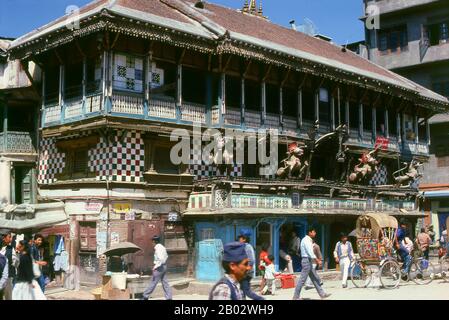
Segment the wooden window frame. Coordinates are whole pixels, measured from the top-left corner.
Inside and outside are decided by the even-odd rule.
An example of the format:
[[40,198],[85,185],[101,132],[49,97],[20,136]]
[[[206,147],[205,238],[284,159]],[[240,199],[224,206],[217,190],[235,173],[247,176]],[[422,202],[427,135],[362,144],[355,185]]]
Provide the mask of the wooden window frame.
[[[89,167],[89,158],[88,153],[90,149],[96,146],[99,141],[99,136],[89,136],[91,137],[81,138],[73,140],[58,141],[56,145],[59,151],[65,153],[65,166],[62,173],[56,175],[56,178],[60,180],[66,180],[87,178],[91,178],[96,177],[97,173],[96,171],[92,172]],[[81,151],[87,152],[86,165],[86,172],[74,172],[75,153]]]
[[[188,168],[188,165],[182,165],[177,166],[179,172],[175,173],[166,173],[157,171],[155,165],[155,154],[157,148],[172,148],[175,144],[174,142],[155,140],[154,139],[150,140],[144,140],[145,146],[145,171],[148,173],[164,175],[180,175],[187,172]],[[182,168],[185,166],[185,170]]]
[[[378,41],[377,48],[380,55],[399,54],[403,52],[407,52],[409,49],[408,43],[409,41],[408,33],[408,29],[406,25],[401,25],[403,26],[399,26],[382,30],[378,32]],[[380,45],[380,40],[382,37],[386,37],[386,49],[382,49]],[[397,34],[396,44],[397,45],[393,46],[392,41],[392,35]],[[406,37],[406,44],[402,46],[402,37],[404,36],[404,32]]]

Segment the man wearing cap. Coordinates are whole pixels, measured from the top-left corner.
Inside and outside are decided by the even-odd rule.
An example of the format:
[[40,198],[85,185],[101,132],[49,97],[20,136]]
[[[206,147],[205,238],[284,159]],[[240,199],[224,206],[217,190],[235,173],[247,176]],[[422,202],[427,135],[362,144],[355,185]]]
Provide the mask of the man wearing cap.
[[323,262],[317,258],[313,250],[313,240],[316,236],[316,231],[314,227],[309,226],[307,235],[302,239],[301,244],[302,268],[301,275],[294,292],[293,300],[299,300],[301,291],[306,282],[306,281],[309,276],[311,280],[319,294],[322,299],[324,299],[330,296],[330,294],[325,293],[320,284],[320,281],[315,271],[312,267],[312,265],[315,261],[319,268]]
[[165,295],[166,300],[172,300],[172,292],[166,277],[167,268],[166,264],[168,257],[166,249],[160,242],[159,236],[154,236],[152,239],[154,247],[154,261],[153,274],[152,279],[148,288],[144,291],[142,300],[148,300],[148,299],[155,289],[160,280],[161,281]]
[[347,289],[347,282],[349,270],[351,264],[354,259],[354,255],[352,245],[348,240],[347,234],[341,233],[340,236],[340,241],[336,245],[334,252],[335,262],[340,265],[341,272],[342,276],[342,287]]
[[244,300],[245,296],[241,288],[241,282],[246,276],[251,269],[250,263],[248,257],[245,246],[245,244],[237,242],[233,242],[225,245],[222,261],[222,266],[225,272],[225,276],[215,284],[209,295],[209,300]]
[[258,295],[252,291],[250,285],[253,273],[254,267],[256,262],[254,249],[250,243],[251,230],[241,230],[241,234],[239,236],[239,242],[245,245],[245,249],[248,257],[251,269],[247,273],[246,277],[241,281],[241,286],[245,296],[250,298],[253,300],[265,300],[264,298]]

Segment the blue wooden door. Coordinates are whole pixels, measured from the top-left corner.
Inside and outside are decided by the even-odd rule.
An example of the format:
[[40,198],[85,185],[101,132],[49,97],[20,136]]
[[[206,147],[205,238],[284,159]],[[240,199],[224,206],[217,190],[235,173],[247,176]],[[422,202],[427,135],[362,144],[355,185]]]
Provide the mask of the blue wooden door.
[[223,250],[223,244],[221,239],[210,239],[208,240],[202,240],[197,243],[197,250],[196,277],[199,281],[214,282],[220,279],[223,275],[223,271],[221,265],[222,256]]

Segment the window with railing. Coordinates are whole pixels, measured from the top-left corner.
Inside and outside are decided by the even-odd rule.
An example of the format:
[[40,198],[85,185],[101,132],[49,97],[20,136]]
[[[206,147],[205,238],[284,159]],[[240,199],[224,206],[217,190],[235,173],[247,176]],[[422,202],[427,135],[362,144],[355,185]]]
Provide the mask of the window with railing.
[[372,131],[373,127],[373,117],[372,109],[371,105],[368,105],[364,104],[363,107],[363,127],[364,131]]
[[286,87],[284,88],[283,89],[283,113],[284,115],[290,117],[295,118],[297,117],[298,109],[298,90],[290,87]]
[[302,110],[303,120],[310,121],[315,121],[316,118],[315,113],[315,94],[312,88],[304,87],[302,91]]
[[245,109],[249,111],[260,111],[261,109],[261,86],[260,82],[252,80],[245,80]]
[[83,61],[76,61],[69,64],[65,65],[65,70],[64,74],[65,80],[64,96],[65,100],[68,100],[76,98],[81,98],[83,93],[82,87],[83,73]]
[[45,102],[48,106],[48,104],[58,103],[59,99],[59,91],[60,73],[60,69],[59,65],[54,65],[56,66],[47,66],[45,69]]
[[86,72],[86,94],[89,95],[95,94],[101,92],[102,89],[101,84],[103,70],[102,61],[102,57],[100,54],[99,56],[87,59]]
[[398,130],[397,123],[397,112],[395,109],[391,108],[389,108],[388,111],[388,119],[389,135],[392,136],[397,136],[397,128]]
[[381,30],[378,33],[378,50],[383,54],[387,54],[406,51],[408,50],[408,42],[407,25],[399,26],[398,27]]
[[425,27],[427,34],[425,35],[429,42],[429,46],[434,46],[447,43],[449,42],[449,21],[445,21],[447,22],[435,23],[437,24],[431,24]]
[[182,75],[182,96],[184,102],[189,102],[204,105],[206,104],[207,92],[206,86],[207,84],[207,73],[199,69],[183,66]]
[[326,88],[320,88],[319,93],[319,118],[320,124],[325,125],[330,125],[331,115],[330,101],[330,97],[329,90]]
[[359,108],[359,103],[358,103],[354,101],[350,101],[349,106],[349,125],[350,129],[357,130],[359,130],[359,119],[360,115]]
[[266,112],[268,113],[275,114],[275,115],[279,114],[279,110],[280,92],[279,86],[272,84],[268,84],[267,82],[266,87]]
[[376,129],[377,135],[386,136],[386,129],[385,108],[380,106],[379,105],[376,109]]
[[240,108],[241,100],[241,79],[238,77],[234,76],[226,75],[226,105],[227,107]]

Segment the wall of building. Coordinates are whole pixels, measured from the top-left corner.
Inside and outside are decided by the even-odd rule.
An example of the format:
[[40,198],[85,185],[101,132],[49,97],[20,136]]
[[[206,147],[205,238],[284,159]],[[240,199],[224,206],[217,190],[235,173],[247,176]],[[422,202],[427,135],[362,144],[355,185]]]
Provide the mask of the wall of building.
[[431,125],[431,137],[432,137],[430,149],[431,155],[429,159],[429,162],[424,165],[424,176],[421,183],[432,184],[449,183],[449,123],[443,123],[441,124],[437,124]]
[[[369,50],[370,60],[388,69],[397,69],[436,61],[449,60],[449,44],[443,44],[436,46],[429,47],[425,55],[421,61],[420,52],[420,42],[422,38],[422,26],[431,23],[440,16],[449,16],[449,7],[431,11],[425,8],[421,10],[406,14],[400,14],[389,16],[380,16],[380,25],[381,29],[386,29],[403,25],[407,25],[408,41],[408,49],[402,52],[383,55],[378,51],[378,34],[379,30],[369,30]],[[387,1],[382,1],[382,3]]]

